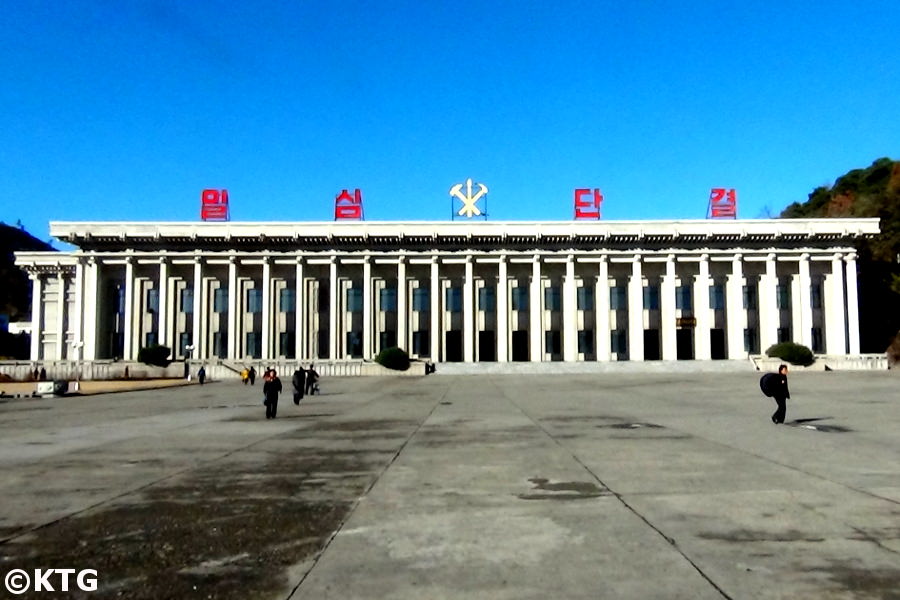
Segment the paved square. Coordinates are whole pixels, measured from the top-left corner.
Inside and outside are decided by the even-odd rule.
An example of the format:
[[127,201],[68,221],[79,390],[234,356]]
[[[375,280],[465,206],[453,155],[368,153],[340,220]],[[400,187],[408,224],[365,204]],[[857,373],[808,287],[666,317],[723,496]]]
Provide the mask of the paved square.
[[[433,376],[422,378],[327,379],[322,394],[297,406],[284,394],[276,421],[265,420],[260,388],[233,383],[50,400],[14,400],[0,404],[0,573],[39,568],[97,569],[100,589],[52,596],[80,598],[295,598],[900,598],[900,377],[892,373],[792,373],[787,426],[772,425],[773,401],[760,395],[757,373]],[[19,598],[51,596],[27,592]]]

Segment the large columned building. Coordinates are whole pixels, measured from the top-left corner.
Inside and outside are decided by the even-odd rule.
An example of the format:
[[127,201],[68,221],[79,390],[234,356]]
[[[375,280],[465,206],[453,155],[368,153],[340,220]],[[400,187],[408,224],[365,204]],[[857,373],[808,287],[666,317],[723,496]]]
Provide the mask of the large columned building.
[[780,341],[797,341],[824,355],[859,354],[855,242],[878,233],[878,219],[813,219],[805,220],[583,221],[561,222],[431,222],[215,223],[51,222],[51,235],[78,248],[70,252],[19,252],[15,260],[33,279],[31,360],[136,359],[140,348],[160,344],[172,348],[172,359],[371,359],[382,349],[398,345],[417,358],[441,362],[685,360],[742,359]]

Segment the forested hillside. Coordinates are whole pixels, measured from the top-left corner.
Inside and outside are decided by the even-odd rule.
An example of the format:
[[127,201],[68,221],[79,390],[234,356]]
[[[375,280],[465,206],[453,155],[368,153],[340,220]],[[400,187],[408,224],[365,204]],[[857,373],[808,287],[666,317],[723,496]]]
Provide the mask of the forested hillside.
[[881,233],[877,238],[859,242],[859,264],[860,335],[862,352],[884,352],[900,331],[900,162],[882,157],[867,168],[855,169],[837,179],[833,186],[817,188],[810,193],[807,202],[790,204],[781,214],[783,218],[837,217],[879,217]]

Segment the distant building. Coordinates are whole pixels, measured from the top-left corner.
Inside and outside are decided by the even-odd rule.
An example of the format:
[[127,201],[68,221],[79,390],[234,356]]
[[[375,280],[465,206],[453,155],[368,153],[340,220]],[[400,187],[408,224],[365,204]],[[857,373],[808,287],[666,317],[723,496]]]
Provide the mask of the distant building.
[[173,348],[173,358],[341,360],[372,357],[385,347],[401,346],[414,357],[441,362],[742,359],[780,341],[793,340],[826,354],[859,354],[855,242],[878,233],[878,219],[511,222],[143,223],[52,222],[50,234],[79,248],[73,252],[18,252],[15,262],[31,276],[33,288],[31,359],[136,358],[139,348],[160,343]]

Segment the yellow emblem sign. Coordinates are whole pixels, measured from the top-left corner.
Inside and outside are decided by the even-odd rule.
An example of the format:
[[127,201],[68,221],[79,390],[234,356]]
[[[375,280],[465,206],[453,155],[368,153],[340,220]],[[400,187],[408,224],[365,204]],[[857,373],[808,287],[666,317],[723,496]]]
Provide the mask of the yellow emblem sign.
[[[451,196],[458,198],[463,204],[457,214],[469,218],[476,216],[483,214],[477,205],[478,200],[488,193],[488,187],[480,183],[474,184],[478,186],[479,190],[473,194],[473,182],[470,177],[464,184],[456,184],[452,186],[449,192]],[[465,193],[463,193],[463,188],[465,184]]]

